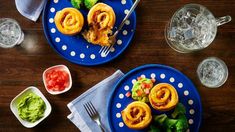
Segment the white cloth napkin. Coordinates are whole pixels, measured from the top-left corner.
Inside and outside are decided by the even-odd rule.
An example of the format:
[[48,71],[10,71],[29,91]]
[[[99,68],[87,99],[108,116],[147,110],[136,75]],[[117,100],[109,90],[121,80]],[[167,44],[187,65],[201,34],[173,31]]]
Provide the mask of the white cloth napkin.
[[20,13],[21,14],[25,17],[33,21],[36,21],[38,19],[43,8],[45,3],[48,1],[46,0],[15,0],[16,7],[17,9]]
[[84,93],[75,99],[67,105],[71,112],[72,113],[66,117],[73,122],[82,132],[100,132],[101,130],[96,123],[92,120],[91,119],[85,110],[83,106],[83,104],[89,101],[91,101],[94,106],[97,110],[100,116],[101,120],[102,123],[105,129],[105,131],[109,132],[111,131],[109,126],[108,119],[108,113],[107,111],[109,98],[111,94],[111,93],[114,89],[115,84],[122,78],[124,74],[119,70],[112,75],[102,81],[94,86]]

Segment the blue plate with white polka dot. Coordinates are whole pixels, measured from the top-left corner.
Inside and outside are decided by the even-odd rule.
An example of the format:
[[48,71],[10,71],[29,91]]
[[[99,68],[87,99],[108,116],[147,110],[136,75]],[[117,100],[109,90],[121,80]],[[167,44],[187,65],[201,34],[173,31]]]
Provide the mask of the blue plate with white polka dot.
[[[191,81],[183,74],[177,70],[168,66],[161,65],[155,64],[146,65],[136,68],[129,72],[119,81],[115,87],[113,92],[110,97],[108,109],[108,114],[110,129],[114,132],[122,131],[125,132],[139,132],[148,131],[149,127],[143,130],[134,130],[127,127],[124,123],[121,116],[121,111],[126,108],[127,105],[134,101],[131,97],[126,97],[125,94],[132,89],[133,83],[135,83],[138,77],[155,78],[156,80],[155,85],[159,83],[168,83],[174,86],[177,91],[179,96],[179,100],[186,108],[186,116],[188,120],[189,128],[187,131],[198,132],[200,127],[202,112],[202,108],[201,104],[200,97],[195,87]],[[151,107],[153,115],[162,114]],[[170,111],[165,113],[169,115],[173,111]]]
[[[77,64],[83,65],[87,65],[89,66],[102,64],[110,61],[119,56],[127,47],[130,43],[133,37],[136,26],[136,16],[134,11],[126,22],[121,32],[118,34],[116,43],[109,54],[106,56],[104,56],[99,53],[101,46],[97,45],[93,45],[89,43],[83,38],[81,34],[76,35],[72,36],[68,36],[63,34],[58,31],[54,22],[54,17],[57,11],[59,11],[67,7],[72,7],[72,6],[69,0],[48,0],[48,1],[44,8],[43,15],[43,26],[45,35],[49,43],[53,49],[58,52],[61,56],[70,61]],[[102,2],[111,6],[116,14],[116,21],[114,30],[116,29],[123,19],[128,12],[128,9],[130,9],[133,3],[132,0],[101,0],[98,2]],[[86,17],[89,10],[84,8],[80,10],[84,17],[85,24],[87,19]],[[87,29],[87,25],[84,25],[83,30]]]

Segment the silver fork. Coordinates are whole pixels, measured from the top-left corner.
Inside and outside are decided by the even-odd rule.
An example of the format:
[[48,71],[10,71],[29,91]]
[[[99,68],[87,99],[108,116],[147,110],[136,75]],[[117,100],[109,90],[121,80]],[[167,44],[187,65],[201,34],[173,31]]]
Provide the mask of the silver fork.
[[102,46],[102,47],[99,52],[100,53],[102,57],[106,57],[110,52],[116,42],[116,38],[119,32],[122,28],[124,26],[125,22],[129,17],[136,7],[140,1],[141,0],[136,0],[132,6],[130,10],[125,17],[121,23],[118,28],[113,35],[109,37],[110,46]]
[[102,131],[102,132],[106,132],[105,131],[100,121],[100,117],[99,114],[91,102],[90,101],[84,104],[83,105],[86,111],[92,120],[96,122]]

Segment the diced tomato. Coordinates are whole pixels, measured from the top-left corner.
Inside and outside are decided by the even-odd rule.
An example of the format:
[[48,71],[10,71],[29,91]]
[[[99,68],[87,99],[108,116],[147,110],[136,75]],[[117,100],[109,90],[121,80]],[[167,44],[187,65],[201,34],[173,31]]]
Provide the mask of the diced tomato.
[[151,88],[151,85],[150,84],[146,84],[145,87],[146,88]]
[[50,80],[47,82],[49,86],[54,86],[55,84],[56,83],[52,80]]
[[142,78],[143,77],[138,77],[137,80],[141,80]]
[[46,85],[49,90],[56,91],[61,91],[65,89],[65,88],[69,86],[69,75],[66,71],[58,69],[54,69],[52,70],[47,72],[45,76],[46,76]]
[[154,84],[156,81],[156,79],[152,78],[151,80]]
[[131,92],[129,90],[125,95],[126,97],[130,97],[131,96]]
[[150,90],[149,89],[145,89],[145,93],[148,94],[150,93]]
[[64,87],[68,87],[69,85],[68,81],[67,83],[66,81],[64,84]]
[[137,95],[140,96],[143,94],[143,91],[139,89],[138,91],[137,89]]
[[141,86],[141,88],[146,88],[146,84],[144,83],[142,83]]

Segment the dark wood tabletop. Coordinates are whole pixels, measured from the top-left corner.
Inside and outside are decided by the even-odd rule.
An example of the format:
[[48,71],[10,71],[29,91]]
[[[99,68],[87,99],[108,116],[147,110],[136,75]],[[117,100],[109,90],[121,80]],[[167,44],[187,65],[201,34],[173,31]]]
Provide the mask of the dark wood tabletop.
[[[136,10],[137,18],[137,25],[134,38],[132,42],[128,47],[119,57],[112,61],[102,65],[89,67],[90,66],[83,66],[72,63],[66,60],[57,54],[48,43],[44,35],[41,16],[37,22],[31,21],[20,15],[16,8],[14,0],[0,0],[0,18],[9,17],[17,20],[25,33],[25,39],[21,45],[8,49],[0,49],[0,131],[57,131],[79,131],[74,124],[67,119],[67,115],[70,114],[67,104],[93,86],[119,69],[126,73],[136,67],[146,64],[162,64],[174,67],[189,77],[195,85],[201,97],[201,101],[203,108],[203,116],[200,131],[206,132],[213,131],[235,131],[235,20],[218,28],[217,36],[211,45],[205,49],[196,53],[184,54],[179,53],[170,48],[166,42],[164,36],[164,29],[166,24],[174,12],[182,6],[188,3],[197,3],[206,6],[217,17],[228,15],[235,19],[235,1],[231,0],[145,0],[141,1]],[[46,97],[52,105],[52,111],[49,117],[37,126],[31,129],[24,128],[10,110],[10,104],[11,100],[28,86],[37,86]],[[199,81],[197,77],[196,70],[199,63],[204,59],[212,56],[219,57],[227,64],[229,72],[228,79],[224,85],[216,89],[210,89],[203,86]],[[47,68],[58,64],[63,64],[68,66],[71,71],[73,80],[73,85],[71,90],[65,94],[54,96],[48,93],[43,85],[42,76],[43,71]]]

